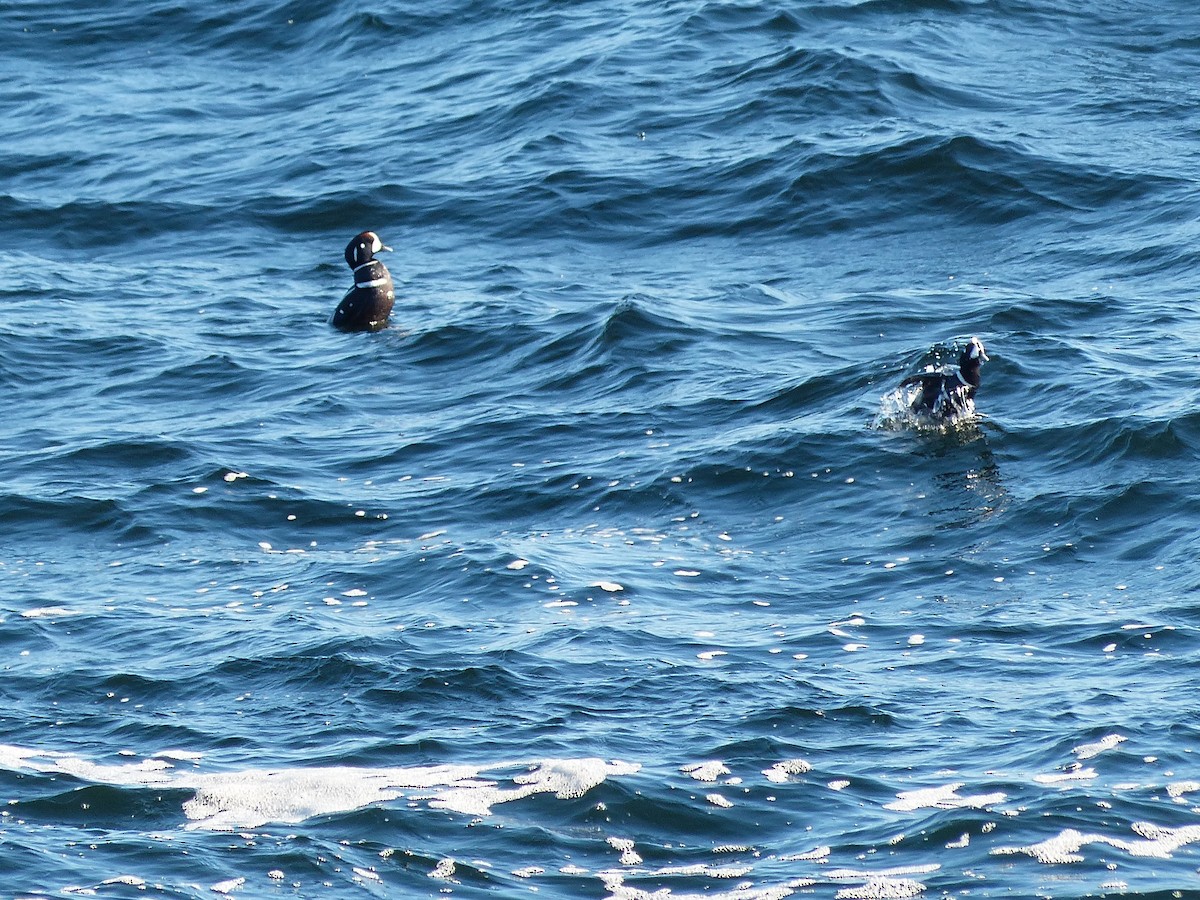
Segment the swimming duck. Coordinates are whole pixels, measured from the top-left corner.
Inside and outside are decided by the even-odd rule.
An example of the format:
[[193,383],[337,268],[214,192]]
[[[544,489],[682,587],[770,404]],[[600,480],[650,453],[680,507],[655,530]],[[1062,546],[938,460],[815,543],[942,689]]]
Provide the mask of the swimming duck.
[[948,419],[974,411],[974,397],[981,381],[980,372],[982,362],[988,360],[983,343],[978,337],[971,337],[960,356],[957,367],[943,366],[937,369],[932,368],[904,379],[900,386],[919,385],[919,389],[910,405],[911,410],[918,414],[938,419]]
[[389,271],[381,261],[374,258],[375,253],[392,250],[383,244],[378,235],[371,231],[364,231],[354,237],[346,247],[345,258],[353,273],[354,285],[343,297],[333,315],[332,326],[344,331],[375,331],[385,327],[394,303],[394,287]]

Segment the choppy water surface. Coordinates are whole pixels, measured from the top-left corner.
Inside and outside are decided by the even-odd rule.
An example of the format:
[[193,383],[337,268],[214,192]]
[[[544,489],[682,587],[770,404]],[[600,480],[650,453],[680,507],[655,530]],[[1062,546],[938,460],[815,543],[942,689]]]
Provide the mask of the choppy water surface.
[[[447,4],[54,4],[30,0],[0,10],[0,290],[4,433],[0,443],[0,657],[4,670],[0,739],[0,886],[11,896],[587,897],[638,900],[819,898],[1188,896],[1200,890],[1200,765],[1197,760],[1197,371],[1197,12],[1185,3],[850,0],[773,5],[728,2]],[[939,429],[911,420],[895,386],[975,334],[989,347],[975,418]],[[370,336],[335,333],[327,320],[349,280],[341,248],[364,227],[383,234],[399,295],[391,329]]]

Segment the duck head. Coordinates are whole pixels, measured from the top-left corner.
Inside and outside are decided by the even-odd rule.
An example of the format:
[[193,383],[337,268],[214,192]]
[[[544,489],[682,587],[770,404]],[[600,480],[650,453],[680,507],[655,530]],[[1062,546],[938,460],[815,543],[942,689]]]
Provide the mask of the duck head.
[[977,387],[980,382],[980,370],[982,363],[989,360],[983,344],[979,337],[972,337],[964,349],[959,360],[960,370],[964,379],[972,385]]
[[354,269],[372,260],[375,254],[381,251],[389,251],[393,248],[384,245],[378,235],[371,231],[364,231],[353,237],[345,249],[345,258],[349,266]]

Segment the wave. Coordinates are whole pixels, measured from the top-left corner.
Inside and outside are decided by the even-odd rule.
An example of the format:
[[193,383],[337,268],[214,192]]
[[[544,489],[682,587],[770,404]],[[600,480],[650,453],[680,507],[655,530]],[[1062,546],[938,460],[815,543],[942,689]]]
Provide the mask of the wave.
[[[566,799],[580,796],[610,777],[634,775],[640,766],[592,759],[540,761],[521,772],[519,763],[503,763],[489,767],[442,765],[405,768],[371,769],[336,767],[250,770],[207,774],[186,771],[172,762],[178,754],[172,751],[134,763],[102,764],[67,754],[10,746],[0,747],[0,757],[5,770],[70,776],[86,782],[193,792],[182,808],[197,827],[222,830],[257,827],[268,822],[295,823],[316,816],[397,800],[410,794],[424,795],[433,807],[487,815],[493,806],[545,791]],[[479,777],[491,770],[515,769],[519,772],[504,779],[512,788]]]
[[[774,7],[734,0],[658,4],[466,3],[364,7],[346,2],[51,6],[31,0],[12,7],[0,39],[6,70],[0,360],[8,427],[0,444],[0,583],[6,692],[0,765],[11,890],[131,896],[298,892],[727,898],[1062,892],[1149,895],[1194,877],[1196,785],[1189,760],[1198,550],[1189,469],[1200,445],[1196,397],[1190,50],[1179,16],[1142,4],[1133,27],[1114,10],[1037,8],[1024,0],[876,0]],[[973,427],[948,433],[872,427],[880,402],[938,341],[979,333],[991,350]],[[327,318],[350,279],[340,249],[364,226],[385,234],[399,295],[393,327],[369,336],[337,333]]]

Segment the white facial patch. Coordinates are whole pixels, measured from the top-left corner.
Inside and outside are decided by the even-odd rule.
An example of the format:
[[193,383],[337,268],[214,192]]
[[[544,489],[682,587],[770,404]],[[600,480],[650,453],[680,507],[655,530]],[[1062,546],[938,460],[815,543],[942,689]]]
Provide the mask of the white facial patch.
[[380,252],[383,246],[381,241],[377,234],[371,233],[371,236],[373,240],[372,251],[374,253]]

